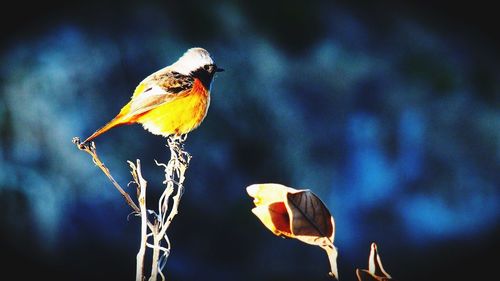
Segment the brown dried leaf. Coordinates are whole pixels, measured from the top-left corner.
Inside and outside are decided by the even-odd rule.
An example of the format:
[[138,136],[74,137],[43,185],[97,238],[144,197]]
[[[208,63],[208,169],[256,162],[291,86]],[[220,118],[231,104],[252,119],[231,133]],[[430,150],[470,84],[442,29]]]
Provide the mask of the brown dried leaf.
[[247,187],[247,193],[254,198],[255,207],[251,210],[261,221],[264,225],[276,235],[294,238],[309,244],[316,245],[324,249],[327,253],[331,268],[331,275],[338,279],[337,265],[336,261],[337,257],[337,250],[333,244],[335,227],[333,218],[324,203],[313,193],[309,190],[298,190],[278,184],[255,184]]
[[326,206],[324,204],[315,194],[308,190],[292,193],[287,193],[287,201],[291,216],[291,232],[296,236],[305,236],[326,237],[333,242],[333,238],[334,226],[332,222],[332,217]]

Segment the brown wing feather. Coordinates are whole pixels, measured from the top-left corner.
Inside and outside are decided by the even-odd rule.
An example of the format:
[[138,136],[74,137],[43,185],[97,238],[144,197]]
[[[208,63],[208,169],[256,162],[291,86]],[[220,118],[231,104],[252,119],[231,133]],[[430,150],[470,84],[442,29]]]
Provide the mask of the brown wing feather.
[[156,80],[158,85],[163,88],[166,92],[173,93],[178,93],[192,88],[194,83],[194,78],[190,76],[184,75],[174,71],[175,72],[167,72],[158,74],[158,75],[152,79]]
[[189,93],[194,83],[194,77],[183,75],[176,72],[166,71],[164,72],[158,73],[151,76],[143,82],[147,84],[143,92],[134,96],[130,102],[130,110],[127,116],[133,116],[142,114],[160,105],[173,100],[179,97]]

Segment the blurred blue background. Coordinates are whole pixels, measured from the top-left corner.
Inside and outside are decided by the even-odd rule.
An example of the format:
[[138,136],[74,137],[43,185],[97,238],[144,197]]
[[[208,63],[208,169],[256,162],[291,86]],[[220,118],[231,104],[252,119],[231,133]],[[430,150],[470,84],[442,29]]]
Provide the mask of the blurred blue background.
[[[140,220],[129,216],[130,208],[86,154],[77,150],[70,140],[75,136],[84,138],[115,116],[130,97],[136,84],[149,74],[175,61],[187,49],[196,45],[206,48],[226,71],[215,77],[210,110],[202,126],[188,136],[186,148],[193,156],[179,213],[169,231],[173,249],[164,272],[172,280],[328,280],[328,260],[321,249],[297,241],[278,238],[267,231],[250,211],[253,205],[244,188],[252,183],[277,182],[297,188],[309,188],[323,199],[335,218],[340,280],[355,280],[354,268],[366,268],[370,242],[377,242],[386,270],[398,280],[456,280],[490,275],[497,262],[500,228],[500,99],[499,40],[494,11],[485,1],[471,3],[411,1],[403,4],[398,1],[240,1],[181,1],[78,1],[56,2],[16,3],[7,13],[14,18],[2,25],[0,100],[0,244],[4,273],[17,265],[16,280],[51,279],[55,277],[68,280],[134,280]],[[123,187],[132,179],[126,161],[140,158],[149,187],[150,203],[161,194],[162,169],[154,164],[154,159],[165,162],[170,157],[163,138],[146,133],[139,125],[119,127],[96,139],[99,155]]]

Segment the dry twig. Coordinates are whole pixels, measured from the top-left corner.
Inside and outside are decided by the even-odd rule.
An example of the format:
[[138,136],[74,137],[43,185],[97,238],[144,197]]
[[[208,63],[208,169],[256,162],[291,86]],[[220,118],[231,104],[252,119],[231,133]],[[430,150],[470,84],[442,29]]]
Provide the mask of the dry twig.
[[[183,183],[185,179],[185,173],[188,167],[191,156],[184,149],[184,142],[187,136],[172,136],[167,139],[167,145],[170,150],[171,156],[168,164],[156,162],[156,165],[164,167],[165,177],[163,184],[165,184],[165,188],[158,202],[158,210],[155,211],[146,209],[146,193],[147,181],[143,178],[139,159],[135,163],[128,161],[133,179],[137,186],[138,207],[127,192],[115,181],[108,169],[98,157],[94,143],[81,143],[80,138],[73,138],[73,143],[81,150],[86,152],[91,155],[94,163],[99,167],[125,199],[127,203],[133,210],[135,214],[141,217],[141,241],[138,253],[136,259],[136,281],[141,281],[145,280],[144,273],[144,261],[147,247],[153,250],[152,256],[151,275],[148,281],[156,281],[159,274],[162,280],[166,280],[162,270],[170,253],[171,245],[167,233],[168,228],[176,215],[177,215],[180,202],[184,189]],[[148,243],[149,237],[153,237],[153,244]],[[171,207],[169,202],[171,199],[172,202]],[[148,217],[149,214],[153,214],[153,216]]]

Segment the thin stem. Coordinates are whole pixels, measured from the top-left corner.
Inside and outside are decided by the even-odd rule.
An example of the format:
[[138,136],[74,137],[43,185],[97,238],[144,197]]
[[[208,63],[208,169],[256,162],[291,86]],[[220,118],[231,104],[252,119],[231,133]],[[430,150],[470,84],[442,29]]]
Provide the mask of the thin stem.
[[[163,267],[170,253],[170,242],[166,232],[175,216],[177,215],[181,197],[184,191],[183,182],[185,178],[184,175],[189,163],[191,156],[183,150],[183,144],[184,138],[168,137],[167,142],[171,156],[167,165],[156,162],[157,166],[163,166],[165,173],[165,179],[164,183],[166,187],[159,200],[158,221],[156,221],[155,227],[151,229],[153,233],[153,259],[151,281],[156,281],[158,271],[163,281],[164,277],[162,271]],[[163,247],[160,246],[162,239],[165,239],[167,246]],[[163,253],[161,263],[158,263],[159,259],[160,249]],[[169,206],[170,197],[173,205]]]
[[173,203],[172,208],[160,231],[160,235],[164,236],[170,224],[174,218],[178,213],[178,208],[180,204],[180,200],[184,190],[183,182],[185,178],[184,174],[188,167],[191,156],[183,150],[183,146],[182,139],[176,139],[168,138],[168,145],[170,149],[171,155],[171,159],[168,164],[165,170],[167,176],[166,181],[167,185],[173,185],[177,176],[177,193],[172,197]]
[[160,246],[161,236],[158,235],[158,220],[157,222],[154,226],[153,231],[153,252],[152,261],[151,276],[148,281],[156,281],[157,279],[159,268],[158,263],[160,255]]
[[[171,156],[167,165],[156,162],[157,166],[163,166],[165,174],[165,189],[158,202],[158,213],[146,209],[146,193],[147,181],[143,178],[139,159],[135,163],[128,161],[134,181],[137,185],[137,197],[140,208],[134,202],[129,195],[114,179],[111,175],[108,169],[98,157],[94,143],[81,143],[80,138],[74,138],[73,143],[77,145],[78,149],[82,150],[91,155],[94,163],[99,167],[125,199],[127,203],[133,210],[135,214],[141,216],[141,240],[139,250],[136,257],[136,281],[144,281],[144,262],[146,249],[149,248],[153,249],[151,275],[148,281],[156,281],[159,274],[162,280],[166,280],[162,270],[170,253],[171,245],[166,232],[174,218],[178,213],[181,198],[184,192],[184,188],[183,183],[185,179],[185,173],[188,167],[191,156],[184,149],[183,145],[187,135],[182,136],[172,136],[167,139],[167,145],[170,150]],[[152,236],[153,240],[153,244],[148,243],[148,238]],[[155,214],[154,218],[150,220],[147,214]],[[172,198],[172,205],[168,204]],[[163,240],[166,246],[161,245]]]
[[331,269],[329,275],[334,278],[338,280],[339,278],[338,274],[337,261],[337,254],[338,256],[337,250],[333,244],[328,243],[324,245],[320,245],[320,247],[324,249],[327,253]]
[[136,213],[140,213],[140,209],[134,202],[131,198],[129,194],[120,186],[112,176],[109,171],[109,170],[100,159],[97,154],[96,149],[94,142],[88,143],[82,143],[78,137],[74,137],[72,141],[77,147],[79,149],[86,152],[91,155],[94,163],[99,167],[125,199],[127,203]]
[[144,262],[147,240],[148,236],[147,232],[148,222],[147,218],[146,199],[146,193],[147,181],[143,178],[139,159],[136,160],[136,165],[130,161],[128,161],[132,171],[131,172],[135,182],[137,183],[138,195],[138,200],[140,208],[141,224],[141,238],[140,247],[138,253],[136,257],[136,281],[144,281]]

